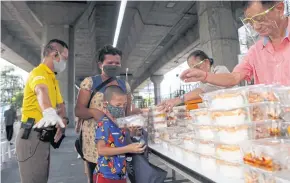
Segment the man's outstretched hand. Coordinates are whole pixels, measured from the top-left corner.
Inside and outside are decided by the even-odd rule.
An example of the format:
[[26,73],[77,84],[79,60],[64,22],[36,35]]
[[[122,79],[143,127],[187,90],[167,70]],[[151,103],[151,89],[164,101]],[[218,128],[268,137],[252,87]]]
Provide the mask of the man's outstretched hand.
[[57,114],[55,109],[51,108],[48,108],[43,111],[43,118],[32,127],[35,128],[45,128],[51,126],[59,125],[61,128],[65,128],[65,123],[64,125],[63,121],[60,116],[57,115],[59,114]]
[[181,76],[180,74],[180,79],[185,82],[199,82],[197,81],[205,82],[206,77],[207,73],[206,72],[199,69],[191,68],[192,69],[188,69],[182,72]]

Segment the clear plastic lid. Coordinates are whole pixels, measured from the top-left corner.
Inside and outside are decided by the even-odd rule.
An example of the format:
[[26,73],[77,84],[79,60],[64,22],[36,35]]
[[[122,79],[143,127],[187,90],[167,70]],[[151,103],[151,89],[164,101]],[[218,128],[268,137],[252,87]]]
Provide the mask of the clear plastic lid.
[[192,116],[192,121],[196,123],[203,124],[211,124],[212,122],[211,116],[211,112],[206,108],[202,108],[202,109],[191,110],[190,113],[191,118]]
[[277,87],[273,89],[275,95],[283,105],[290,105],[290,86],[285,86],[283,87]]
[[240,107],[242,108],[238,108],[229,110],[215,110],[211,111],[211,115],[213,122],[215,125],[226,126],[241,125],[250,122],[250,118],[248,110],[248,107]]
[[246,140],[248,140],[252,138],[252,125],[250,124],[244,124],[246,125],[242,125],[227,127],[218,127],[217,129],[216,136],[216,140],[219,142],[226,144],[238,144]]
[[144,127],[146,122],[145,123],[146,119],[141,115],[131,115],[133,116],[129,116],[122,118],[118,118],[117,117],[116,122],[120,128],[127,127]]
[[271,121],[267,121],[257,122],[253,123],[253,129],[252,131],[254,140],[255,139],[268,138],[272,137],[289,138],[290,136],[290,122],[274,121],[269,120]]
[[206,101],[207,105],[210,109],[230,109],[240,107],[246,105],[244,104],[248,104],[247,98],[246,96],[248,89],[244,87],[240,87],[238,88],[226,89],[222,90],[218,90],[216,91],[203,94],[201,96],[204,101]]
[[282,110],[281,111],[281,106],[279,103],[267,102],[260,102],[262,103],[257,103],[249,105],[250,118],[253,122],[257,121],[268,120],[276,120],[280,119],[280,114]]
[[290,162],[290,139],[274,139],[270,138],[272,139],[263,139],[248,141],[241,144],[241,149],[244,157],[243,158],[244,163],[254,167],[273,172],[282,170],[287,169]]
[[278,102],[278,100],[276,96],[274,94],[273,89],[278,86],[272,85],[265,85],[261,84],[259,85],[255,85],[248,87],[248,91],[247,95],[249,103],[265,102],[266,101],[274,102]]
[[245,183],[276,183],[275,178],[273,172],[266,171],[262,169],[257,168],[252,166],[250,166],[246,164],[243,165],[244,173],[244,177]]

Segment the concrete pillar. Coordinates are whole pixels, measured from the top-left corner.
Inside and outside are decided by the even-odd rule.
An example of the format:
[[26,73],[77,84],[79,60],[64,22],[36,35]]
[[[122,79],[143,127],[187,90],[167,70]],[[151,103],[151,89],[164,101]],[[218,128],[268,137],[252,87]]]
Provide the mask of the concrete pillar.
[[43,52],[45,47],[48,42],[47,37],[47,32],[48,28],[47,24],[44,24],[42,33],[40,34],[42,34],[41,37],[42,35],[41,40],[41,54],[40,58],[41,56],[41,61],[39,62],[42,62],[43,58]]
[[155,105],[159,104],[161,101],[161,82],[163,81],[164,77],[163,75],[152,75],[150,78],[151,82],[152,81],[154,85],[154,91]]
[[47,42],[51,40],[52,39],[59,39],[67,43],[69,47],[69,58],[66,69],[62,72],[57,74],[57,78],[59,82],[60,87],[62,96],[65,103],[67,115],[70,121],[69,127],[73,127],[74,125],[74,115],[75,91],[74,87],[75,79],[75,73],[74,52],[74,28],[69,26],[70,25],[48,25],[47,28],[46,38]]
[[231,2],[225,1],[197,1],[198,18],[199,24],[200,44],[201,48],[211,57],[215,60],[215,65],[225,65],[231,71],[238,63],[239,45],[238,32],[234,19],[231,8]]
[[75,51],[74,45],[75,47],[75,27],[71,26],[69,28],[69,52],[68,69],[67,67],[68,73],[68,83],[69,89],[67,95],[68,93],[68,101],[66,105],[67,110],[67,114],[70,121],[69,127],[73,127],[74,125],[75,115],[74,111],[75,103]]

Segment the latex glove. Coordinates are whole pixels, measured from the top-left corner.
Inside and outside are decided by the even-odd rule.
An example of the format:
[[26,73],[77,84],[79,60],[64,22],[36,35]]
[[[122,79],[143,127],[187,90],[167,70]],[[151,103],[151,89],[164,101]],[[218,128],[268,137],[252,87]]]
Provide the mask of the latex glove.
[[62,128],[66,127],[65,126],[62,120],[58,115],[55,109],[51,108],[48,108],[43,111],[43,118],[37,123],[32,127],[35,128],[41,128],[51,126],[55,126],[57,124]]

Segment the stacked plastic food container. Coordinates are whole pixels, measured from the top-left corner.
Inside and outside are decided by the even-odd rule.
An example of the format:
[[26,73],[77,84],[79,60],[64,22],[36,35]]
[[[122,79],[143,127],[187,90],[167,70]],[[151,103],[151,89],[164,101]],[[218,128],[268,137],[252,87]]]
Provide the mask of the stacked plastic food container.
[[[290,165],[290,144],[287,139],[290,132],[290,124],[281,119],[280,115],[287,112],[290,96],[290,88],[284,87],[260,85],[221,90],[204,94],[202,97],[207,107],[201,109],[190,111],[191,120],[186,114],[184,119],[177,119],[176,126],[166,127],[166,123],[160,128],[153,142],[158,143],[165,149],[175,154],[178,159],[187,161],[195,164],[199,163],[201,168],[207,171],[212,171],[227,177],[237,179],[243,179],[248,183],[272,183],[282,181],[287,182],[287,176],[290,181],[290,174],[287,170]],[[154,118],[148,124],[158,124]],[[159,112],[155,108],[152,112],[153,116]],[[163,118],[166,122],[166,113]],[[266,168],[262,167],[264,161]],[[153,133],[157,129],[153,127]],[[285,171],[289,174],[285,176]]]

